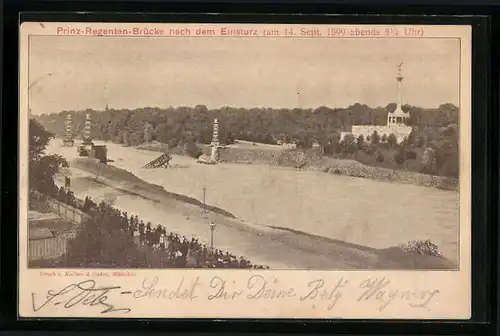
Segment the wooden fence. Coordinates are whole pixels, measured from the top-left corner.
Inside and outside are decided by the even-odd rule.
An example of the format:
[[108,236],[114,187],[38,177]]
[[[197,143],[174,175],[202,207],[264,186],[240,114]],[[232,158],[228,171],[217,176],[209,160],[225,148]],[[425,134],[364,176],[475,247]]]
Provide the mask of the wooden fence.
[[35,260],[50,260],[58,258],[62,256],[66,252],[68,243],[69,240],[74,238],[77,232],[73,230],[72,231],[68,231],[58,235],[52,238],[29,240],[29,244],[28,251],[30,261]]
[[86,218],[89,218],[89,216],[81,211],[69,205],[68,205],[56,200],[50,199],[47,202],[47,203],[52,212],[67,220],[71,222],[79,225],[83,223]]
[[33,192],[33,196],[43,201],[51,212],[72,223],[75,224],[75,228],[55,235],[54,237],[39,239],[33,239],[29,240],[28,252],[30,261],[37,260],[48,260],[55,259],[63,255],[67,249],[68,241],[72,239],[76,236],[76,229],[90,216],[71,206],[42,194],[37,192]]
[[87,219],[91,217],[78,209],[59,201],[35,191],[34,190],[34,195],[39,198],[43,198],[43,200],[47,205],[51,212],[72,223],[79,225],[83,223]]

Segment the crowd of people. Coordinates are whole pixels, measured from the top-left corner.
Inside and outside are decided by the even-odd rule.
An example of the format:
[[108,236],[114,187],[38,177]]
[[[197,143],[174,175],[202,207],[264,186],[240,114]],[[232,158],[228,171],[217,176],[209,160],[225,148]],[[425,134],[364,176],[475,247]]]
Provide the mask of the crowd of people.
[[161,267],[190,268],[226,268],[269,269],[269,266],[253,265],[250,261],[243,257],[238,258],[233,254],[212,247],[200,242],[195,238],[189,238],[167,231],[165,226],[159,224],[155,226],[150,222],[145,222],[139,219],[137,215],[130,215],[126,212],[119,211],[104,201],[97,204],[90,197],[86,197],[84,201],[77,199],[71,191],[61,187],[58,196],[58,200],[79,209],[99,222],[107,222],[111,230],[118,230],[129,233],[132,239],[138,244],[139,248],[146,250],[161,261]]

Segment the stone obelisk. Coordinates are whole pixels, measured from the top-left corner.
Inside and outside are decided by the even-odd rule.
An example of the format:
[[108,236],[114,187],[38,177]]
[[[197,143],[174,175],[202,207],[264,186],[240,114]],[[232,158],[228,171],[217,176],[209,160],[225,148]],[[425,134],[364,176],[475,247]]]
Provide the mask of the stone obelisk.
[[85,126],[84,124],[83,143],[85,144],[91,144],[92,141],[91,136],[91,124],[90,113],[87,113],[86,115]]
[[216,117],[214,120],[213,129],[213,133],[211,145],[211,159],[215,161],[218,161],[219,157],[219,151],[218,153],[219,147],[219,129],[218,120]]
[[64,146],[68,147],[72,147],[74,144],[73,136],[72,121],[72,116],[69,112],[68,114],[65,123],[65,138],[63,142]]

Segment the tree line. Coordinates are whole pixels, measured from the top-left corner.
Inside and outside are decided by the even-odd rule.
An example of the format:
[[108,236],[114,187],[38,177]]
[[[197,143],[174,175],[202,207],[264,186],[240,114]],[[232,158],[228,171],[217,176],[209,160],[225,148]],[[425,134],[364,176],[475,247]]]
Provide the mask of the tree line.
[[[206,144],[211,143],[214,117],[219,119],[219,134],[221,143],[230,144],[236,139],[262,143],[275,144],[279,141],[292,141],[306,148],[317,142],[322,145],[340,142],[341,129],[349,125],[385,125],[388,112],[395,110],[396,104],[373,108],[362,104],[357,103],[346,108],[331,108],[323,106],[315,109],[305,109],[245,108],[223,107],[219,109],[209,109],[203,105],[192,107],[171,107],[164,109],[149,107],[131,110],[123,109],[115,109],[75,111],[65,111],[58,113],[41,115],[36,117],[48,130],[59,136],[64,136],[66,115],[71,112],[73,119],[73,128],[76,133],[84,122],[86,114],[90,114],[92,122],[92,138],[130,145],[136,145],[153,140],[169,144],[171,148],[183,143],[193,142]],[[452,104],[442,104],[438,108],[430,109],[406,105],[402,109],[409,114],[408,124],[418,130],[435,129],[458,123],[459,108]],[[75,134],[78,138],[81,134]]]

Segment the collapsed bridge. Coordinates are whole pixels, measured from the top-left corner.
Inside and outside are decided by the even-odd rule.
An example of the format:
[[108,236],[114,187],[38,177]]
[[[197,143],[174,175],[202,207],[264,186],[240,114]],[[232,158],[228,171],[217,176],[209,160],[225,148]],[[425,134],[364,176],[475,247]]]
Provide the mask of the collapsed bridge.
[[141,168],[166,168],[171,167],[170,162],[172,159],[171,155],[167,153],[164,153],[158,157],[148,163]]

